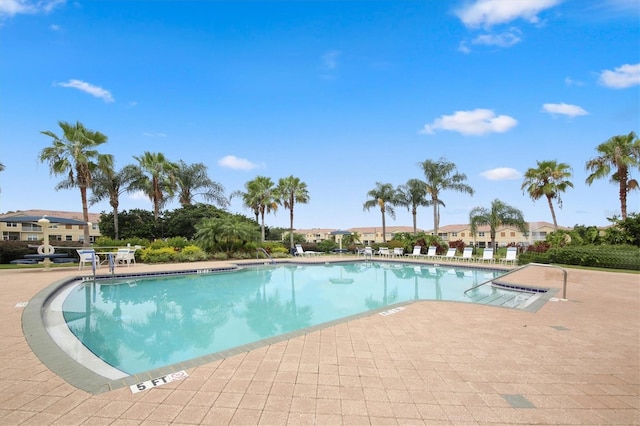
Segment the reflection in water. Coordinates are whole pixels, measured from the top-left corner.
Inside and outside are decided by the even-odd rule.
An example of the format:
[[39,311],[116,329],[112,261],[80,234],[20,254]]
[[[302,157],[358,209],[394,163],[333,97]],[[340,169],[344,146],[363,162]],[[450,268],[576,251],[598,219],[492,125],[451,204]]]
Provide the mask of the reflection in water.
[[465,274],[449,274],[439,268],[422,269],[413,265],[385,264],[367,262],[308,266],[261,266],[246,268],[238,272],[138,279],[134,282],[105,280],[81,285],[68,296],[63,305],[65,318],[71,331],[93,352],[106,362],[128,373],[133,374],[191,359],[326,322],[405,301],[424,299],[468,301],[461,294],[474,283],[477,272],[470,278]]

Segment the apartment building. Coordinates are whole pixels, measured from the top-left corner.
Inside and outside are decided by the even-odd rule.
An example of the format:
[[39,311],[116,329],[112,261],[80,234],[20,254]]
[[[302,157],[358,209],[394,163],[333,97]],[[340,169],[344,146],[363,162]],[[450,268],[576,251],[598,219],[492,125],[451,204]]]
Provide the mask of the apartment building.
[[[28,241],[43,241],[46,232],[50,241],[76,241],[82,243],[84,239],[84,229],[87,224],[82,218],[82,214],[77,212],[42,210],[27,210],[13,212],[0,215],[0,228],[3,240]],[[90,242],[101,236],[98,224],[100,215],[95,213],[89,213]],[[43,222],[44,217],[48,222]]]
[[[509,226],[501,226],[496,231],[496,246],[502,247],[512,244],[529,245],[539,241],[544,241],[547,235],[555,230],[553,224],[548,222],[527,222],[527,232],[520,231],[517,227]],[[491,241],[490,226],[479,226],[475,235],[472,235],[470,224],[456,224],[439,227],[438,232],[439,237],[448,242],[462,240],[467,246],[486,247],[490,246]],[[571,228],[559,227],[561,229],[568,230]],[[433,234],[433,229],[426,232]]]
[[[338,242],[348,233],[358,233],[362,245],[369,245],[382,243],[393,239],[394,235],[398,233],[413,233],[413,227],[409,226],[388,226],[386,229],[386,238],[383,237],[382,227],[356,227],[345,230],[340,230],[333,228],[323,228],[301,229],[294,230],[295,233],[303,235],[307,243],[319,243],[325,240],[334,239]],[[417,232],[423,232],[419,228]]]

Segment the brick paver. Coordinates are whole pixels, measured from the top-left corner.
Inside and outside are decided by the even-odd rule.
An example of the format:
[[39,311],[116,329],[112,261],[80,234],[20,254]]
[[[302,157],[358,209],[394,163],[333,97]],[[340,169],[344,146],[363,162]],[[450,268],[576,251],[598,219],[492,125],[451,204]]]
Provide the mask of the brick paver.
[[[1,300],[0,347],[0,425],[36,424],[125,424],[304,425],[468,424],[483,425],[514,424],[640,424],[640,275],[568,269],[567,301],[552,299],[535,312],[459,303],[426,301],[407,305],[404,310],[388,316],[370,315],[187,370],[190,378],[133,395],[127,387],[94,395],[70,386],[39,361],[26,342],[21,327],[22,308],[16,304],[29,301],[42,288],[65,277],[78,274],[76,269],[63,268],[49,271],[28,269],[0,271]],[[519,283],[562,288],[562,274],[554,269],[530,267],[511,276]],[[194,265],[136,265],[129,271],[190,268]]]

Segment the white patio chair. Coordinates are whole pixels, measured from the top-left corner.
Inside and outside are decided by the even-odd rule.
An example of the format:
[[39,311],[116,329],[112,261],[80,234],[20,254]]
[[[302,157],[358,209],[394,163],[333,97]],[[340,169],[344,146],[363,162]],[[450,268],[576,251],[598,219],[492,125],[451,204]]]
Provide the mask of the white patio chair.
[[93,264],[95,268],[100,268],[100,259],[93,249],[76,249],[79,256],[79,270],[83,269],[85,265],[91,265]]
[[493,257],[494,252],[493,248],[485,248],[483,252],[483,256],[480,258],[478,258],[478,262],[480,262],[484,263],[485,261],[488,263],[493,263],[495,262],[494,255]]
[[506,264],[510,263],[515,265],[517,262],[517,247],[507,247],[506,257],[501,259],[500,260],[502,264]]

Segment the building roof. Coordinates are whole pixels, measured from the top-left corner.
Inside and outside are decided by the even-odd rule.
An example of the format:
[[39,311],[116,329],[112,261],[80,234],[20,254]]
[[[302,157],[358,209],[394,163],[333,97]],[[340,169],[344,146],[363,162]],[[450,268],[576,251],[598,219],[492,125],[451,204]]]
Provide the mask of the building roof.
[[[77,212],[46,210],[41,210],[34,209],[30,210],[18,211],[0,214],[0,221],[5,222],[35,222],[45,216],[53,223],[70,224],[85,224],[81,213]],[[89,213],[89,221],[96,224],[100,222],[100,214],[94,213]]]

